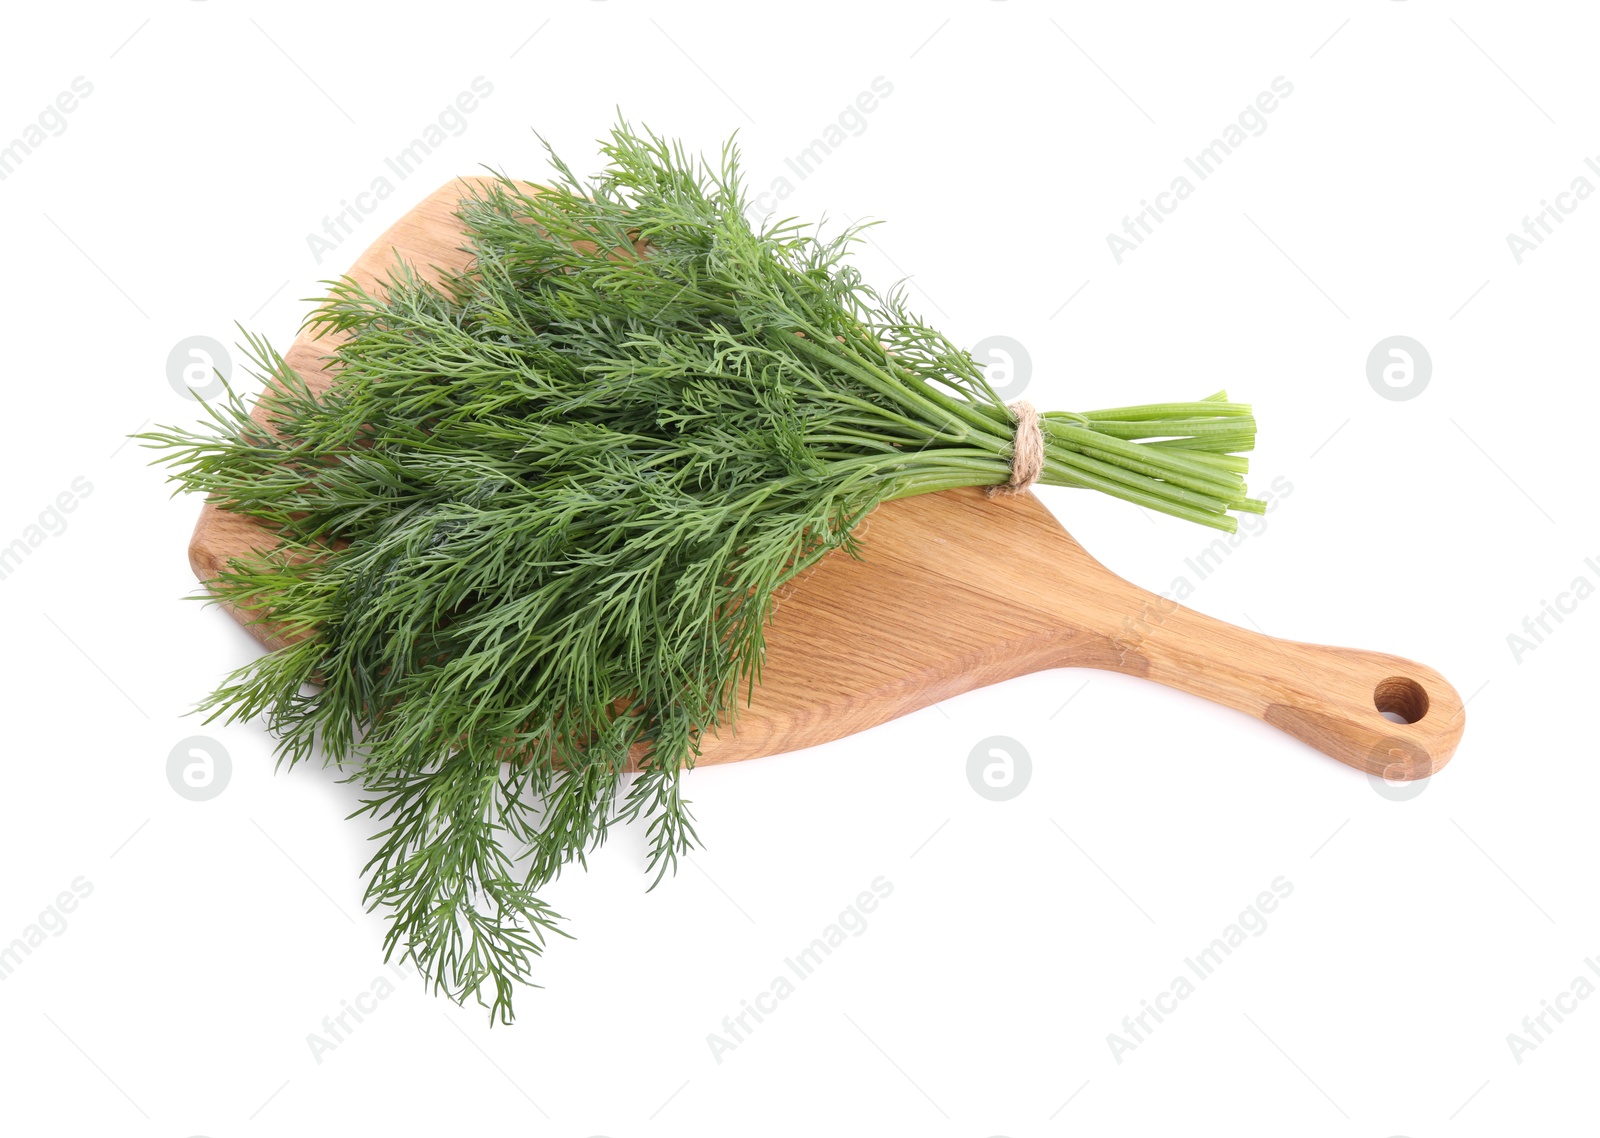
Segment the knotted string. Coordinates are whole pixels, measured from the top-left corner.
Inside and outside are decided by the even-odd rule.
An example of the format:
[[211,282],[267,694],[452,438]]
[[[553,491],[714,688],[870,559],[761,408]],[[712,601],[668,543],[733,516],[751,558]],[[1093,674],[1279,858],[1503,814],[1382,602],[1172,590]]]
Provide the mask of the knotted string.
[[1007,404],[1016,425],[1013,447],[1011,474],[1008,482],[990,489],[991,493],[1019,494],[1038,482],[1042,473],[1045,451],[1044,437],[1038,411],[1024,398]]

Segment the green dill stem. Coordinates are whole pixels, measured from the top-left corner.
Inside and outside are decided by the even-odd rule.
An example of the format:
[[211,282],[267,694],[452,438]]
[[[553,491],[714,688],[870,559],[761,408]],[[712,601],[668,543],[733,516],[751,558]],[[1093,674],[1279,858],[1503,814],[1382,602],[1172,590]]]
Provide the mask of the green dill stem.
[[1088,488],[1177,517],[1231,533],[1236,532],[1237,523],[1231,516],[1205,509],[1195,508],[1098,475],[1090,471],[1047,460],[1044,481],[1048,484]]
[[805,336],[794,336],[794,346],[806,355],[846,373],[898,403],[909,412],[921,414],[926,422],[954,419],[993,436],[994,422],[968,405],[940,397],[924,384],[903,383],[851,354],[847,356],[820,343],[824,336],[808,328]]
[[1228,416],[1248,418],[1252,415],[1251,405],[1207,400],[1188,403],[1168,403],[1106,409],[1081,413],[1083,418],[1093,421],[1134,421],[1180,419],[1201,416]]

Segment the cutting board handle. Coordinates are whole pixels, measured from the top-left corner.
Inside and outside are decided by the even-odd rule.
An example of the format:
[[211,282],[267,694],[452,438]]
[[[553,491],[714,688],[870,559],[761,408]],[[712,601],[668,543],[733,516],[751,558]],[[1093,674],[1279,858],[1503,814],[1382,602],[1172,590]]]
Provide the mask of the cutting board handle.
[[1079,639],[1069,661],[1143,677],[1246,712],[1345,763],[1394,782],[1420,778],[1436,772],[1452,755],[1464,731],[1464,704],[1456,690],[1433,668],[1396,655],[1286,640],[1231,625],[1134,586],[1109,572],[1093,585],[1080,579],[1067,585],[1071,595],[1065,601],[1074,624],[1083,625],[1086,608],[1099,613],[1100,638]]

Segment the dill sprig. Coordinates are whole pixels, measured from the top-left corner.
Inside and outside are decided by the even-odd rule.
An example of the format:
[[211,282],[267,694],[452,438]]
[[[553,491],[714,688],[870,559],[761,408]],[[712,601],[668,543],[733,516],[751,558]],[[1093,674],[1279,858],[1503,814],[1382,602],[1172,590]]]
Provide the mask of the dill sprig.
[[[756,686],[775,591],[835,549],[856,554],[852,530],[879,503],[913,494],[1006,483],[1011,475],[1014,418],[968,354],[908,310],[903,290],[874,291],[848,259],[859,226],[829,238],[792,220],[752,225],[732,143],[713,164],[623,120],[602,147],[609,165],[584,183],[552,152],[553,182],[540,189],[500,177],[470,192],[458,207],[473,263],[435,284],[398,263],[381,290],[338,281],[307,323],[343,334],[331,360],[337,384],[316,395],[263,339],[247,335],[265,427],[230,388],[201,427],[145,433],[181,487],[269,527],[279,547],[228,563],[206,593],[282,630],[293,642],[234,672],[200,707],[214,717],[265,719],[288,766],[317,755],[349,771],[377,828],[365,902],[389,915],[385,951],[412,959],[434,987],[460,1003],[472,995],[503,1022],[559,917],[538,894],[569,862],[583,863],[617,821],[645,821],[653,886],[696,841],[680,778],[711,725],[727,731]],[[1218,394],[1202,401],[1043,416],[1043,483],[1094,489],[1202,524],[1233,530],[1231,511],[1257,511],[1242,478],[1255,433],[1250,408]]]

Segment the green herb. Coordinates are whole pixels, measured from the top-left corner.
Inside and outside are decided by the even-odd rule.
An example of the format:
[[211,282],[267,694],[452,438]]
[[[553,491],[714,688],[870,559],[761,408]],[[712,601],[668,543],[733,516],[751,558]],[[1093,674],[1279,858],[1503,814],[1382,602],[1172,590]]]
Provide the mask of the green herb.
[[[336,386],[317,397],[262,339],[248,338],[271,431],[258,426],[234,391],[209,407],[209,425],[144,434],[182,487],[272,528],[279,550],[235,562],[207,584],[209,593],[303,638],[235,672],[201,707],[214,717],[265,717],[289,766],[316,755],[349,770],[378,829],[365,900],[390,914],[386,951],[413,959],[434,987],[459,1002],[473,995],[504,1021],[558,917],[537,895],[569,861],[581,864],[617,820],[645,820],[655,882],[696,841],[680,780],[705,727],[729,724],[755,688],[774,591],[834,549],[856,553],[851,530],[878,503],[918,493],[1007,483],[1012,469],[1014,418],[969,355],[908,310],[903,292],[876,293],[846,258],[859,229],[829,239],[791,222],[752,226],[731,142],[713,165],[623,121],[611,134],[604,174],[583,184],[552,154],[557,180],[543,192],[501,179],[460,203],[474,265],[435,287],[400,264],[380,295],[342,281],[311,317],[311,325],[350,333],[335,355]],[[1250,409],[1219,394],[1198,402],[1043,415],[1043,483],[1096,489],[1151,509],[1232,531],[1231,511],[1260,511],[1241,479],[1255,434]]]

